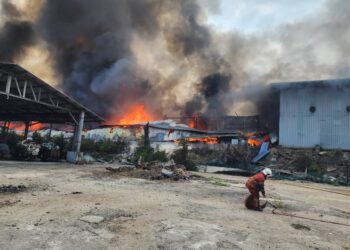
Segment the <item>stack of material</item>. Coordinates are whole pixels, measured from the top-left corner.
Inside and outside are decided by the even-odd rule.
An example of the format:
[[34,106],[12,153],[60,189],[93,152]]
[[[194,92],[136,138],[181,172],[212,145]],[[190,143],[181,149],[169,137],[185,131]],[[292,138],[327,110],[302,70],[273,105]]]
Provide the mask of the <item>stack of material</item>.
[[178,180],[188,180],[190,176],[189,172],[187,172],[185,166],[173,163],[173,162],[168,163],[156,162],[152,162],[150,163],[144,164],[136,166],[124,166],[116,168],[109,167],[105,168],[112,173],[117,174],[121,176],[140,178],[152,180],[159,180],[168,179],[177,181]]

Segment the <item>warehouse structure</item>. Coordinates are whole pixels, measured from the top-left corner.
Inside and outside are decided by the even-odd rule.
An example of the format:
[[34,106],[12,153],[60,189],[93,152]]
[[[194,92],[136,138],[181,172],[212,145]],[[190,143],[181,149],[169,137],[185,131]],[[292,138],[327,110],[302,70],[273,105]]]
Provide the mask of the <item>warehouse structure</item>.
[[60,124],[72,124],[75,128],[74,143],[72,151],[70,153],[70,159],[75,162],[80,151],[81,136],[84,122],[102,122],[103,119],[74,100],[43,81],[18,65],[9,63],[0,63],[0,120],[6,123],[14,121],[25,122],[27,131],[30,123],[34,122]]
[[293,82],[273,84],[273,88],[278,90],[280,94],[280,105],[279,110],[280,114],[279,125],[279,142],[281,146],[297,148],[307,148],[319,146],[325,149],[335,149],[350,150],[350,79],[339,79],[337,80],[327,80],[313,81]]

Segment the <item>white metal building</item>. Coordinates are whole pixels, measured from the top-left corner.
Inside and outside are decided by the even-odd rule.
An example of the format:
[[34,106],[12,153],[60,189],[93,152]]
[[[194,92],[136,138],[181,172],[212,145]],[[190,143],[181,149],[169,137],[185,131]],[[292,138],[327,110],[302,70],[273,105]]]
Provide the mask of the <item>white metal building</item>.
[[281,146],[296,148],[307,148],[314,147],[318,145],[325,149],[337,149],[350,150],[350,79],[340,79],[338,80],[326,80],[320,81],[298,82],[280,83],[273,86],[280,91],[280,109],[279,132],[279,141]]

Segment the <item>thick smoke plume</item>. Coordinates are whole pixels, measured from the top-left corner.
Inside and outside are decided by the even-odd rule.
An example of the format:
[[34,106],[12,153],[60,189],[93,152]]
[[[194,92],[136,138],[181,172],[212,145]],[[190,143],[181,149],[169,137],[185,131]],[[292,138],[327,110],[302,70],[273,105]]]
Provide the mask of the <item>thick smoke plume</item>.
[[3,20],[3,24],[0,30],[0,59],[4,61],[14,61],[17,57],[21,55],[26,47],[35,43],[35,35],[33,25],[32,23],[28,21],[22,20],[22,14],[17,8],[17,7],[8,0],[2,0],[1,3],[2,16]]
[[36,42],[33,27],[39,40],[45,42],[56,71],[59,75],[61,88],[88,107],[106,117],[121,117],[130,105],[142,103],[155,118],[160,118],[164,115],[177,115],[192,116],[199,113],[204,116],[216,118],[223,115],[238,113],[240,115],[256,113],[270,97],[266,83],[273,82],[330,78],[349,77],[350,53],[350,26],[348,25],[349,1],[330,0],[313,16],[306,17],[293,23],[284,24],[271,31],[248,35],[238,32],[220,32],[207,25],[203,4],[209,5],[214,12],[219,12],[219,1],[179,0],[48,0],[43,2],[33,23],[22,19],[17,6],[7,1],[2,1],[3,23],[0,33],[0,60],[19,60],[25,47]]
[[[120,115],[126,107],[134,102],[143,103],[160,118],[164,112],[183,108],[182,104],[176,102],[181,100],[164,100],[169,98],[171,85],[180,85],[180,81],[184,81],[190,86],[207,74],[220,74],[222,68],[225,64],[224,59],[220,57],[211,44],[211,36],[209,28],[199,22],[202,12],[198,4],[193,0],[170,1],[146,0],[147,1],[129,0],[116,1],[112,0],[97,1],[75,0],[54,0],[45,2],[37,22],[39,32],[47,43],[56,64],[57,69],[63,76],[63,86],[66,91],[92,109],[103,115]],[[218,96],[221,92],[213,81],[206,83],[204,78],[202,87],[207,89],[202,104],[198,108],[203,110],[205,102],[209,104],[207,111],[212,109],[211,101],[217,103]],[[151,44],[151,60],[146,60],[145,64],[151,64],[157,52],[152,49],[160,49],[162,54],[158,58],[161,68],[154,65],[142,65],[140,57],[147,53],[139,49],[147,44]],[[190,83],[183,76],[194,78]],[[165,74],[161,71],[168,69],[172,72]],[[227,80],[225,88],[229,90],[229,84]],[[211,87],[216,93],[209,93]],[[224,105],[220,105],[223,111],[225,110]],[[140,40],[145,42],[138,46]]]

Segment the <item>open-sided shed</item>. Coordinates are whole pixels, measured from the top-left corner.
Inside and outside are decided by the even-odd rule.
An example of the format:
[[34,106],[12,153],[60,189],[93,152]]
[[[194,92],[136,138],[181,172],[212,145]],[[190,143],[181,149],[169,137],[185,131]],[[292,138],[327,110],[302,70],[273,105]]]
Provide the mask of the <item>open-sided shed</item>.
[[62,123],[72,124],[76,127],[75,132],[75,141],[73,149],[74,155],[78,155],[80,150],[81,134],[84,122],[103,122],[102,118],[76,101],[45,82],[20,66],[16,64],[0,62],[0,121],[8,122],[15,121],[20,121],[26,124],[33,121],[44,123],[53,123],[57,124]]

